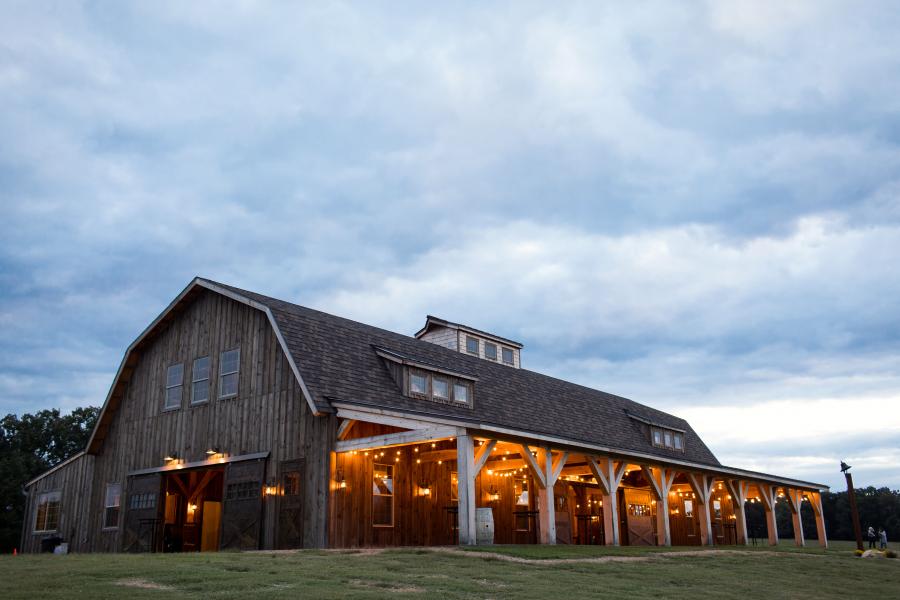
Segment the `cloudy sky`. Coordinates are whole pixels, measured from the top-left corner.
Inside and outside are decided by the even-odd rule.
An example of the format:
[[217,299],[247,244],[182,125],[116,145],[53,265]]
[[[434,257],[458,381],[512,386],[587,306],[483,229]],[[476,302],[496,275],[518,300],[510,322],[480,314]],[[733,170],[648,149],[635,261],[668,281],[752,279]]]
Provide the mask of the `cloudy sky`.
[[893,2],[560,3],[387,3],[53,2],[0,3],[0,410],[4,413],[102,403],[124,349],[195,274],[411,334],[429,312],[523,341],[525,367],[630,397],[688,418],[724,463],[840,485],[839,459],[853,463],[857,483],[900,487],[900,12]]

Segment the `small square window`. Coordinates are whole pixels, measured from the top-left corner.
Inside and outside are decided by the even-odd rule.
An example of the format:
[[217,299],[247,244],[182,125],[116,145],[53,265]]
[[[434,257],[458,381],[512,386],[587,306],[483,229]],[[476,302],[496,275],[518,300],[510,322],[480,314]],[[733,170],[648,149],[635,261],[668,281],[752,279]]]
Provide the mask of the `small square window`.
[[468,336],[466,338],[466,349],[469,354],[479,355],[479,339]]
[[497,346],[494,344],[486,342],[484,346],[485,346],[485,358],[496,361],[497,359]]
[[507,348],[503,347],[502,350],[502,359],[504,364],[510,365],[514,365],[514,353],[512,349]]
[[410,373],[410,394],[420,395],[424,396],[427,395],[427,383],[425,375],[417,373]]
[[453,389],[454,401],[460,403],[467,404],[469,400],[469,389],[468,385],[460,383],[455,383]]
[[435,377],[432,380],[432,393],[435,399],[445,400],[449,399],[449,385],[447,380]]

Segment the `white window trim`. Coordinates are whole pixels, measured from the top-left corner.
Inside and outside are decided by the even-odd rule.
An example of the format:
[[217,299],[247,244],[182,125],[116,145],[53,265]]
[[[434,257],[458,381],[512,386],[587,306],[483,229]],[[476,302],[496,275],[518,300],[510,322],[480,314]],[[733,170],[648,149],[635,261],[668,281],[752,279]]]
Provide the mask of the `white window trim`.
[[[466,347],[466,353],[475,356],[479,356],[481,348],[482,342],[477,338],[472,336],[466,335],[466,341],[465,339]],[[473,353],[468,347],[470,339],[471,340],[475,342],[475,350]]]
[[[490,342],[484,342],[484,358],[490,361],[499,362],[501,357],[499,350],[500,348],[498,345]],[[488,355],[488,346],[492,346],[494,349],[494,356],[492,357]]]
[[[501,346],[500,353],[500,358],[502,363],[506,365],[513,366],[515,365],[515,350]],[[511,356],[510,361],[507,362],[503,357],[504,352],[508,351]]]

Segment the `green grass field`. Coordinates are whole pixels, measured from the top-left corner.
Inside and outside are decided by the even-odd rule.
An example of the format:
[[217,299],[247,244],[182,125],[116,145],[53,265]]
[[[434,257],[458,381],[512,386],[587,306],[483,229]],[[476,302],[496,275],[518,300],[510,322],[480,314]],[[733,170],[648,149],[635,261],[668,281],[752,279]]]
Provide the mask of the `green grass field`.
[[853,557],[852,544],[838,542],[827,551],[813,547],[799,551],[786,543],[774,550],[764,546],[716,551],[693,548],[611,548],[580,546],[499,546],[470,549],[407,549],[350,552],[322,551],[231,553],[176,555],[93,555],[0,557],[0,598],[343,598],[424,597],[463,598],[716,598],[900,598],[900,559],[860,559]]

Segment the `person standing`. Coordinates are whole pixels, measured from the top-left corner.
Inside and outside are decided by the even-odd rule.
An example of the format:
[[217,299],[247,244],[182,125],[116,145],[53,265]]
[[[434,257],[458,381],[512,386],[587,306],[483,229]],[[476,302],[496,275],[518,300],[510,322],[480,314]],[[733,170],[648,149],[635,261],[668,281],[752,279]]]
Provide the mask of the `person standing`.
[[869,542],[869,549],[876,549],[876,533],[874,528],[870,525],[867,530],[867,534]]
[[880,528],[879,535],[880,546],[881,550],[886,550],[887,546],[887,534],[885,528]]

